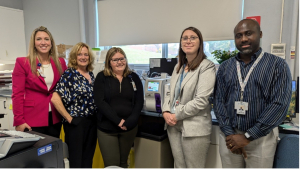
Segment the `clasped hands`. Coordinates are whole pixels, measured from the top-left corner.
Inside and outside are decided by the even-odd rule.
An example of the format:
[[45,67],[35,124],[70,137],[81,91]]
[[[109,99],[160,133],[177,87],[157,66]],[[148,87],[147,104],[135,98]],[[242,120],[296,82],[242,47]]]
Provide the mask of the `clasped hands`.
[[128,127],[124,126],[123,125],[125,121],[126,120],[122,119],[119,124],[118,126],[123,130],[127,130],[127,128]]
[[163,117],[168,125],[171,126],[172,126],[176,125],[177,121],[176,116],[175,114],[170,114],[172,113],[165,111],[167,112],[163,112]]
[[244,158],[247,159],[247,155],[245,151],[244,147],[250,143],[251,142],[247,139],[246,138],[243,134],[233,134],[235,135],[230,135],[226,137],[226,145],[229,150],[233,153],[235,154],[239,154],[243,155]]

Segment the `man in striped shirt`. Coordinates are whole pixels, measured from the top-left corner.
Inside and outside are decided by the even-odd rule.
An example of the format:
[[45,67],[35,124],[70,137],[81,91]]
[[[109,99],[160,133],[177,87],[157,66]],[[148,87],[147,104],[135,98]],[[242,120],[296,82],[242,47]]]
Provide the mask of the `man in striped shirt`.
[[220,151],[222,166],[228,168],[232,168],[236,167],[241,168],[247,167],[248,168],[272,168],[277,143],[278,131],[277,126],[285,119],[291,97],[291,74],[288,66],[284,59],[265,52],[260,47],[260,39],[263,35],[259,25],[255,20],[245,19],[238,23],[234,30],[235,44],[239,52],[235,57],[229,59],[221,64],[217,73],[217,78],[214,95],[214,111],[219,123],[220,128],[222,132],[220,135]]

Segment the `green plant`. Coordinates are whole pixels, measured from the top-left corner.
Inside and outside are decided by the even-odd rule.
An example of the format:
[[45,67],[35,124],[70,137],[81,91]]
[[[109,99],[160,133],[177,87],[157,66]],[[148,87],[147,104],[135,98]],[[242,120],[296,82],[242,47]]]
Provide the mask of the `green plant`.
[[216,59],[219,64],[220,64],[226,60],[237,55],[238,51],[239,50],[232,51],[232,52],[230,51],[216,50],[211,53],[212,54],[213,54],[215,59]]

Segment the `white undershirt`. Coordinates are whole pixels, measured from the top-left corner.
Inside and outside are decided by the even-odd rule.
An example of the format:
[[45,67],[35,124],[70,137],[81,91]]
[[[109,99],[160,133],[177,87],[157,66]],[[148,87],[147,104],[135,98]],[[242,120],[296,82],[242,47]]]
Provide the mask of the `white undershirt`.
[[[51,64],[45,64],[47,65],[42,65],[43,69],[42,67],[43,72],[46,77],[44,79],[46,83],[48,90],[48,92],[51,87],[53,83],[54,75],[53,70]],[[49,111],[51,111],[51,107],[49,102]]]

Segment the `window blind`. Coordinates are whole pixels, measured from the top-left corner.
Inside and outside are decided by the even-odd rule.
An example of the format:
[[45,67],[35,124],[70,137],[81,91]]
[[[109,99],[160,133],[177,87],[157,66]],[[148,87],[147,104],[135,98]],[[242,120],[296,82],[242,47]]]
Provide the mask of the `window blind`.
[[144,44],[171,43],[178,43],[180,39],[180,35],[183,30],[184,29],[190,26],[194,26],[200,30],[205,41],[216,40],[229,40],[234,39],[233,31],[235,26],[242,19],[242,0],[232,0],[228,1],[222,0],[102,0],[97,2],[98,8],[98,15],[99,45],[102,46],[123,45]]

